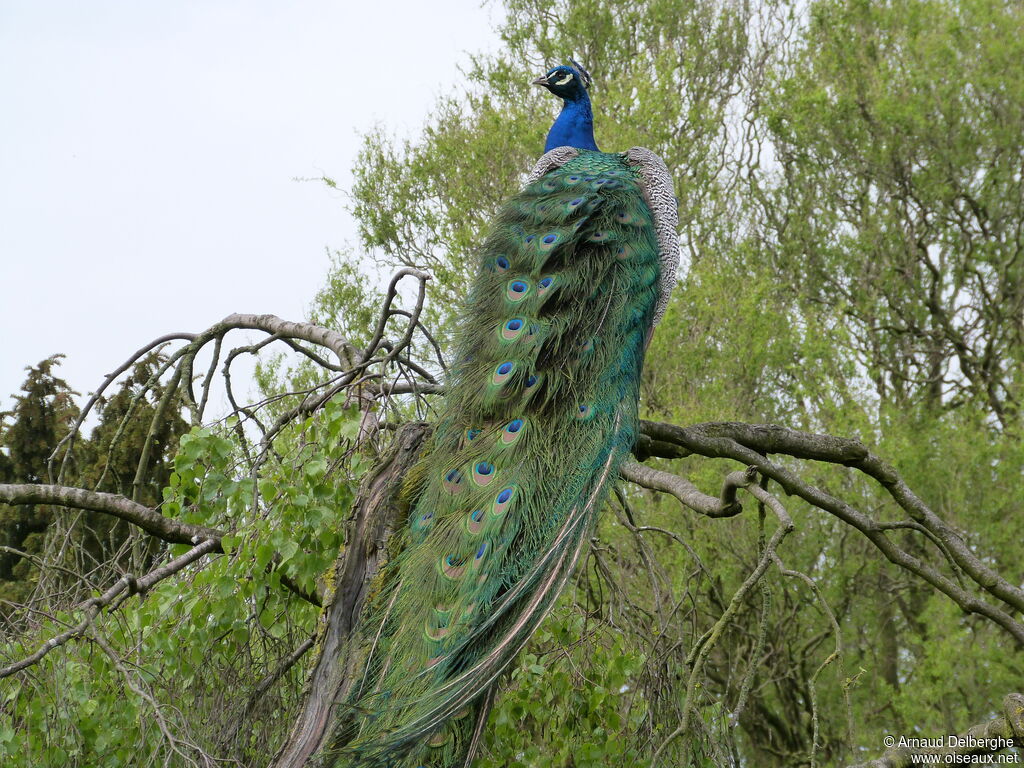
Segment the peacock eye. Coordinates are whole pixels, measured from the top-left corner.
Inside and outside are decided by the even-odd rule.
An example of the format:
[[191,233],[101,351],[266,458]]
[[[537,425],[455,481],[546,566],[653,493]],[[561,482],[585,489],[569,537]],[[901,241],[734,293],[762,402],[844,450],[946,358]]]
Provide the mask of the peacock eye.
[[571,81],[573,77],[573,72],[568,72],[562,71],[557,74],[565,76],[555,82],[555,84],[560,86],[565,85]]

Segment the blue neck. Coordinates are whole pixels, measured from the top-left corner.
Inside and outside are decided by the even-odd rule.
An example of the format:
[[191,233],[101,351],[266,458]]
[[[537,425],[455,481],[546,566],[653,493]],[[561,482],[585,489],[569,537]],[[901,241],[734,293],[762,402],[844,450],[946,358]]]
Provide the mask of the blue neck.
[[562,110],[549,131],[545,146],[545,153],[559,146],[569,146],[579,149],[598,150],[593,133],[593,115],[589,99],[585,92],[581,96],[572,100],[564,99]]

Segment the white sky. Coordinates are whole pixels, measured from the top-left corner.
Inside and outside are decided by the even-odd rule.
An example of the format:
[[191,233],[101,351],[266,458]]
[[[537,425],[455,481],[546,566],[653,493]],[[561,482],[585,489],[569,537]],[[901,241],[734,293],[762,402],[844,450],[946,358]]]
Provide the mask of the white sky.
[[449,90],[469,52],[495,50],[497,12],[475,0],[378,2],[235,0],[0,0],[0,410],[12,405],[8,396],[20,388],[26,367],[58,351],[69,355],[59,372],[80,392],[92,391],[107,373],[148,340],[171,331],[199,331],[231,312],[272,313],[301,320],[328,267],[325,250],[355,243],[356,235],[342,196],[318,183],[293,180],[327,174],[346,187],[362,133],[377,124],[402,135],[415,134],[437,97]]

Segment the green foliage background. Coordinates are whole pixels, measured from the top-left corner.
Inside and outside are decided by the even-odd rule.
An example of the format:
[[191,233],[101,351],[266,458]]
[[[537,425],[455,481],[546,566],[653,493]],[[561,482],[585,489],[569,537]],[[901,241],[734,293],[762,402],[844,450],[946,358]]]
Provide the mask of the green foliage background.
[[[506,0],[500,52],[468,61],[459,89],[440,101],[419,136],[398,139],[379,129],[366,135],[351,191],[361,248],[337,254],[312,318],[363,341],[380,302],[372,276],[410,265],[429,270],[427,320],[443,341],[458,309],[472,254],[491,216],[537,157],[556,105],[525,83],[554,63],[577,57],[595,75],[596,140],[606,150],[649,146],[674,170],[684,257],[679,287],[648,351],[641,407],[648,418],[683,424],[720,420],[771,423],[859,438],[895,465],[912,488],[1013,584],[1024,582],[1024,453],[1020,404],[1024,382],[1024,140],[1024,10],[1020,4],[979,0],[816,0],[810,3],[653,0]],[[1007,634],[958,608],[888,562],[852,529],[794,499],[784,499],[798,527],[780,552],[786,567],[810,576],[818,590],[775,570],[744,604],[706,666],[693,730],[666,743],[681,717],[689,648],[718,618],[755,563],[765,531],[753,507],[736,519],[707,520],[651,494],[629,488],[607,512],[586,566],[511,674],[492,714],[479,766],[643,765],[664,744],[663,765],[833,765],[881,753],[883,734],[952,734],[990,715],[1003,695],[1022,688],[1024,661]],[[25,766],[188,764],[189,743],[169,751],[146,700],[127,680],[154,697],[179,738],[249,765],[262,765],[288,729],[306,670],[298,664],[258,704],[244,738],[231,730],[259,679],[316,628],[317,611],[278,587],[281,571],[309,588],[327,571],[342,541],[343,516],[368,457],[350,450],[358,419],[340,400],[283,436],[257,479],[239,476],[240,448],[230,425],[187,433],[163,485],[163,513],[232,531],[229,553],[102,620],[106,641],[133,660],[128,675],[93,643],[74,644],[0,690],[0,758]],[[902,515],[880,489],[841,468],[793,464],[802,477],[883,521]],[[663,465],[714,495],[733,464],[690,458]],[[72,620],[65,608],[13,638],[4,655],[20,657]],[[267,393],[309,384],[321,373],[277,364],[261,371]],[[911,554],[942,566],[941,554],[920,535],[892,533]]]
[[[555,108],[545,93],[524,94],[523,84],[551,64],[575,56],[595,74],[596,134],[602,148],[651,147],[675,170],[685,272],[647,355],[643,404],[648,417],[683,424],[714,420],[766,422],[860,438],[890,459],[934,509],[966,534],[1012,582],[1022,578],[1019,548],[1024,531],[1020,402],[1024,276],[1021,251],[1024,72],[1019,4],[826,0],[807,4],[580,0],[550,3],[507,1],[501,53],[474,59],[465,71],[464,91],[441,103],[420,137],[400,142],[378,132],[368,136],[353,191],[364,247],[387,266],[424,265],[440,278],[431,287],[436,322],[446,326],[488,217],[535,157]],[[881,751],[881,733],[951,733],[989,712],[1004,693],[1021,687],[1022,662],[1007,638],[916,583],[834,519],[790,501],[799,532],[785,544],[784,562],[812,577],[841,624],[844,654],[813,678],[835,646],[828,621],[805,584],[772,575],[769,598],[754,596],[731,631],[705,681],[706,730],[666,753],[666,764],[730,760],[760,765],[830,764]],[[633,763],[648,756],[678,721],[686,649],[714,620],[754,563],[759,532],[756,520],[697,521],[673,504],[630,492],[636,521],[677,532],[692,550],[648,532],[642,546],[609,511],[588,570],[552,621],[552,636],[580,615],[604,628],[552,653],[569,678],[531,676],[525,662],[492,718],[487,765],[538,765]],[[881,491],[841,470],[802,468],[805,477],[883,520],[900,516]],[[569,695],[582,685],[601,685],[621,658],[630,659],[632,695],[609,695],[600,735],[588,728],[589,711]],[[726,470],[716,462],[685,460],[672,465],[713,494]],[[660,589],[689,606],[650,631]],[[757,666],[752,692],[736,724],[720,713],[734,711],[747,666]],[[901,543],[918,557],[936,560],[932,545],[909,537]],[[764,604],[769,606],[761,659],[752,660]],[[643,545],[660,567],[653,577],[643,565]],[[703,584],[694,584],[698,563],[710,564]]]

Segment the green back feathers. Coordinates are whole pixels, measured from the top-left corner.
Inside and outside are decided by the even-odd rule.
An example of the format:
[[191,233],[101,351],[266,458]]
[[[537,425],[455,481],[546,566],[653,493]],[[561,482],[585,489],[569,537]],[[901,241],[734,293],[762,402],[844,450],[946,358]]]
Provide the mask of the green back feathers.
[[582,151],[578,157],[541,178],[503,206],[485,243],[461,323],[456,362],[432,441],[411,477],[415,497],[403,552],[389,566],[388,585],[368,609],[364,642],[367,659],[363,683],[347,703],[353,715],[340,730],[337,766],[462,766],[477,700],[533,633],[571,573],[620,462],[635,441],[640,368],[657,297],[658,251],[653,224],[636,176],[620,155]]

